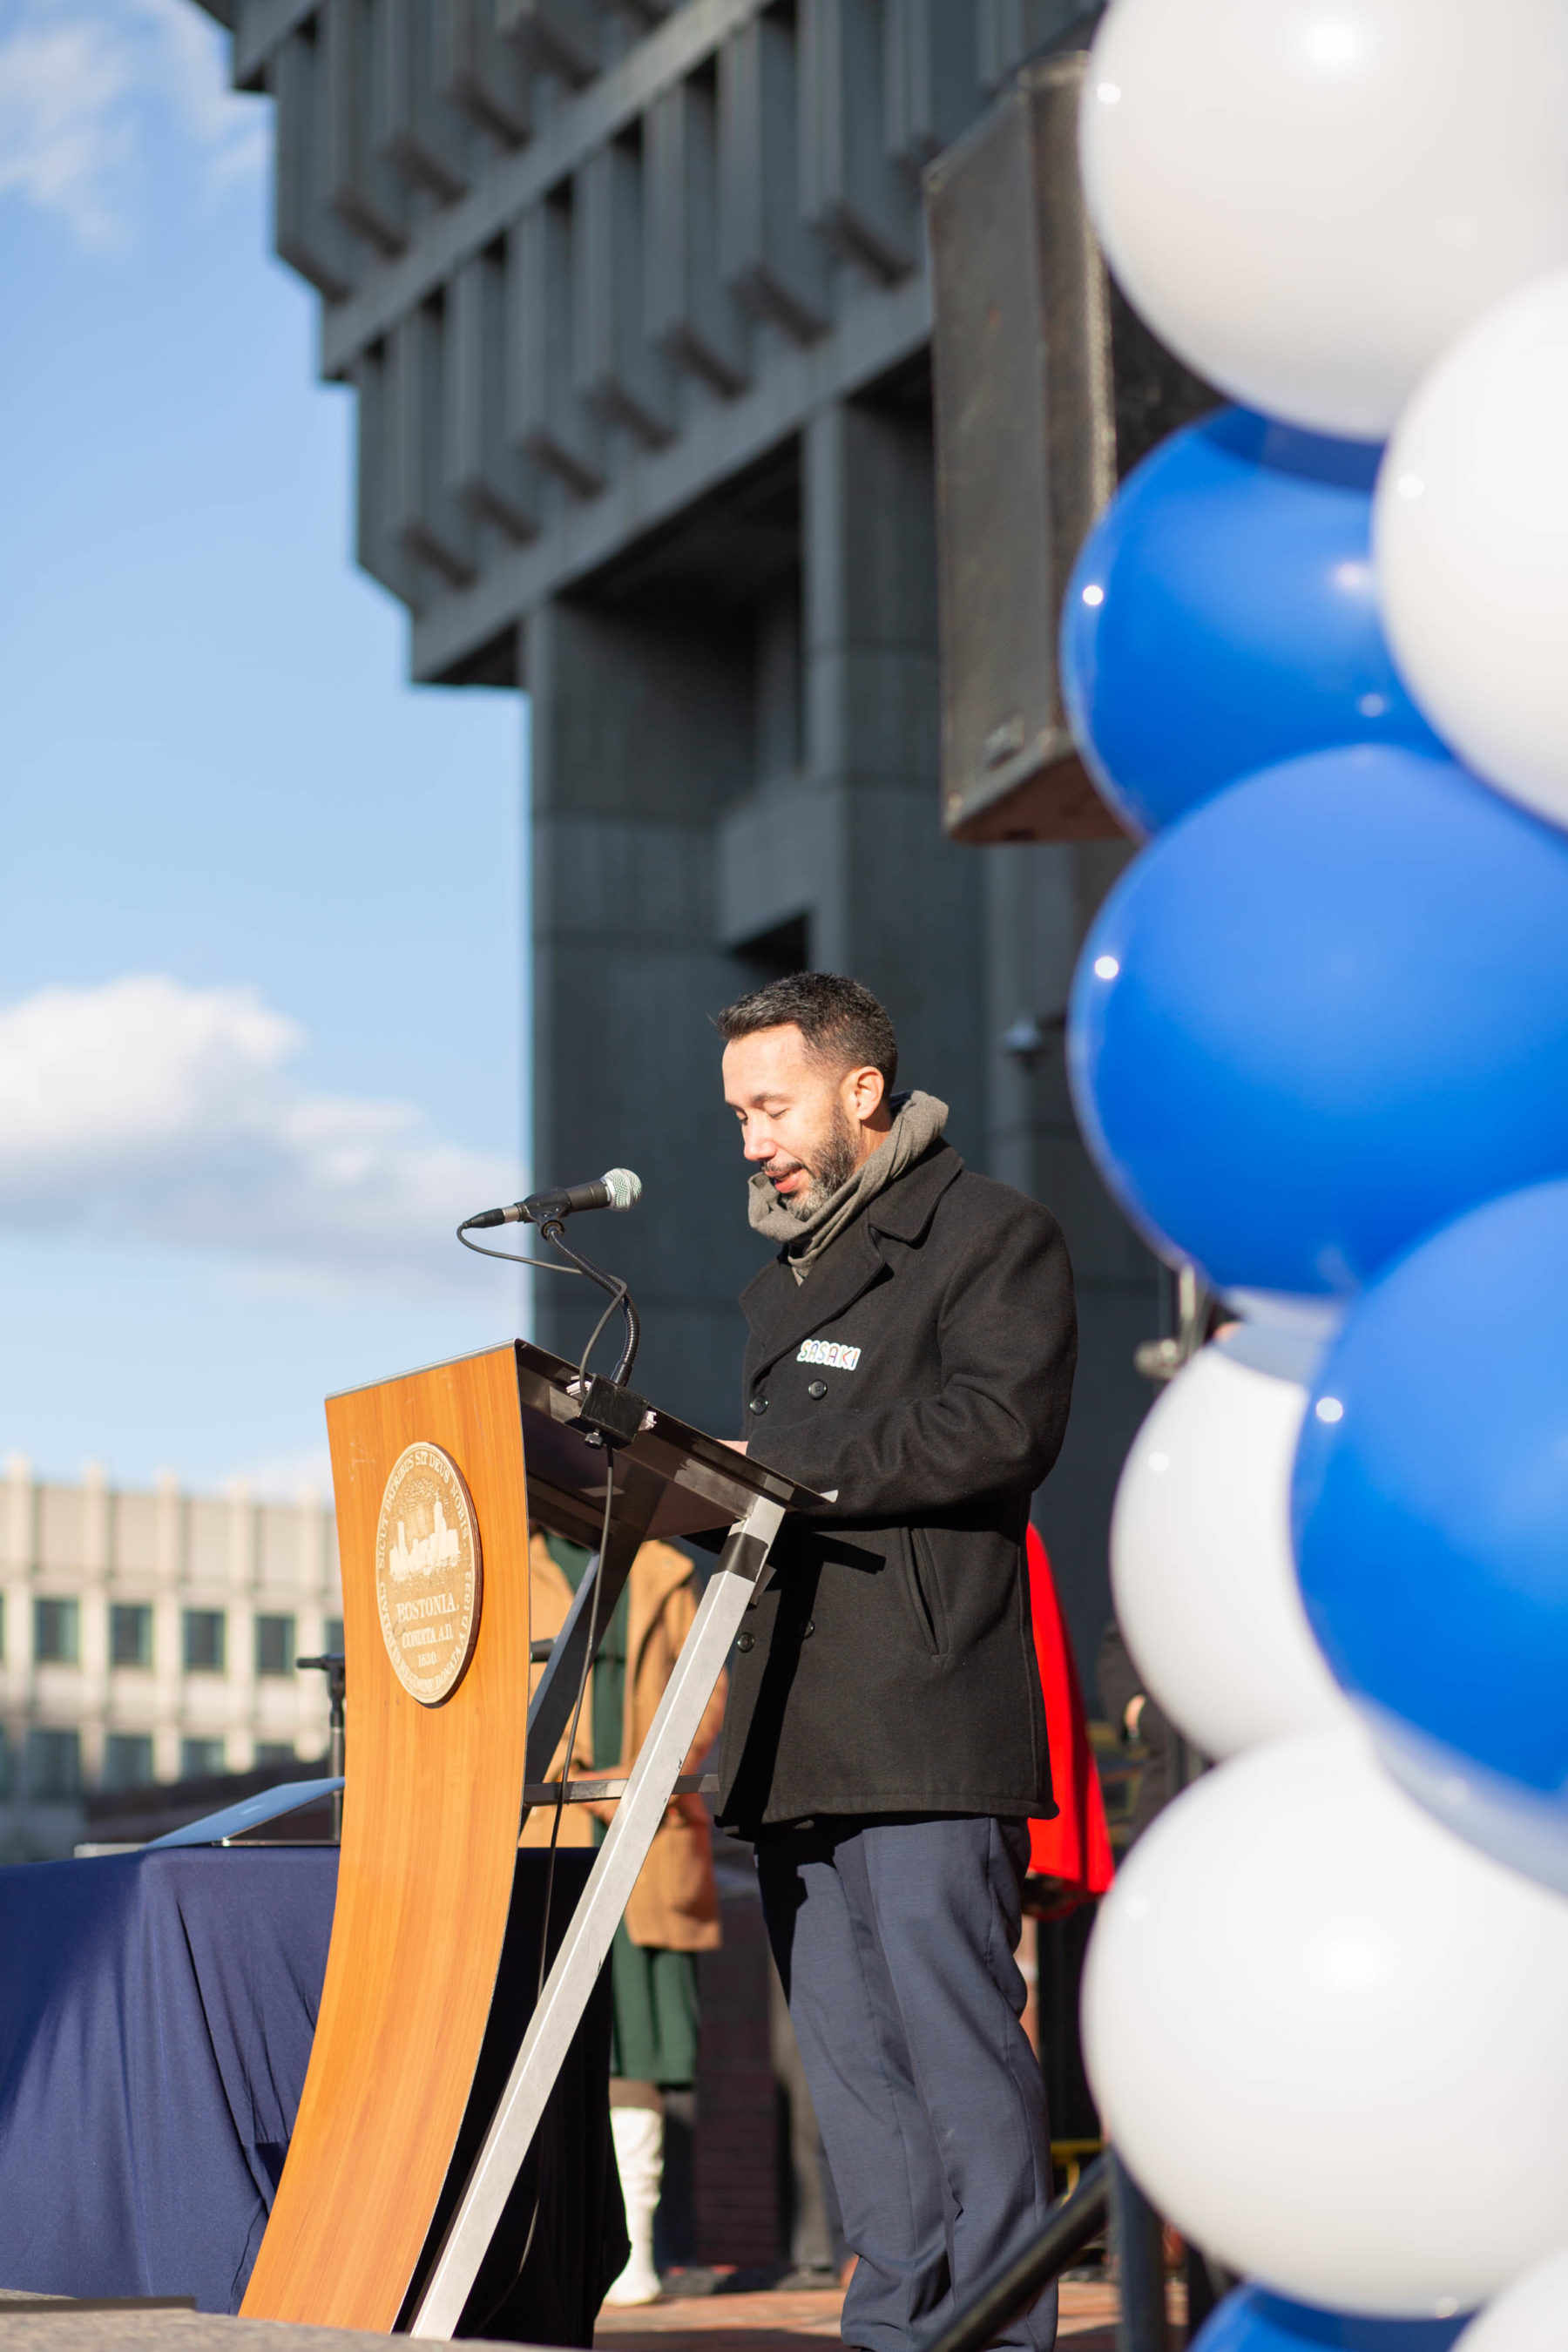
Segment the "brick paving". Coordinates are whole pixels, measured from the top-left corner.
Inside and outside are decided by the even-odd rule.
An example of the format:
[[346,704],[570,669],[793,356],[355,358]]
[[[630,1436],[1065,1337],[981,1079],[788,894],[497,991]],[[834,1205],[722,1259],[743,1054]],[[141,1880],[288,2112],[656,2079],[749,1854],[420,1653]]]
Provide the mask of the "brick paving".
[[[808,2347],[838,2341],[841,2292],[790,2289],[738,2293],[723,2289],[701,2297],[665,2297],[658,2305],[601,2312],[594,2341],[608,2352],[808,2352]],[[1114,2352],[1117,2304],[1114,2286],[1095,2282],[1068,2280],[1061,2288],[1059,2336],[1077,2352]]]

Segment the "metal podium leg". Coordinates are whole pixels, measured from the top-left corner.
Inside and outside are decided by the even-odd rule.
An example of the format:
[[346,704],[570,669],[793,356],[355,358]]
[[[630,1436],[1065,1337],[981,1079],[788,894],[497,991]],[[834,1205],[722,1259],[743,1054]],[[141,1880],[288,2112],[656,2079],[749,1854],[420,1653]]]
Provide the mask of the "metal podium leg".
[[599,1592],[595,1629],[602,1639],[629,1575],[641,1538],[613,1536],[603,1559],[596,1555],[588,1564],[553,1645],[529,1708],[525,1781],[537,1784],[546,1780],[552,1759],[566,1732],[585,1664],[587,1638],[595,1585]]
[[783,1506],[759,1497],[731,1532],[547,1980],[507,2084],[409,2324],[412,2336],[450,2339],[613,1940],[614,1934],[664,1813],[783,1517]]

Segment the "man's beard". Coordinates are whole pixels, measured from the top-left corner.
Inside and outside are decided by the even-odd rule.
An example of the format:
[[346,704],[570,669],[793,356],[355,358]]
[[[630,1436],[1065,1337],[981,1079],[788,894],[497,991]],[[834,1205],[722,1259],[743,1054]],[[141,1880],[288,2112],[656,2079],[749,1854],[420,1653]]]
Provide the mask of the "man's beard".
[[804,1223],[816,1214],[855,1172],[857,1162],[857,1137],[843,1106],[836,1106],[833,1126],[816,1152],[816,1165],[809,1186],[795,1196],[779,1196],[791,1215]]

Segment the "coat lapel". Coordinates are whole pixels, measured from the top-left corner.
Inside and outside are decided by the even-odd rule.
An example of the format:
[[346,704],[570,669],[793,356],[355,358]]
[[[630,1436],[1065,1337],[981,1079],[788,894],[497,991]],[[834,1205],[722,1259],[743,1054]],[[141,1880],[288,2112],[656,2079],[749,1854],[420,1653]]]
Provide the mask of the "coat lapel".
[[[822,1325],[842,1314],[883,1273],[884,1264],[867,1220],[863,1215],[835,1243],[799,1286],[783,1265],[777,1270],[787,1293],[765,1299],[766,1323],[752,1318],[752,1328],[763,1352],[753,1369],[755,1377],[763,1373]],[[748,1293],[743,1300],[751,1315]]]
[[963,1171],[963,1162],[954,1148],[939,1139],[913,1167],[869,1204],[865,1215],[873,1231],[912,1243],[920,1242],[942,1195]]
[[741,1304],[761,1353],[752,1373],[757,1379],[814,1331],[843,1313],[879,1278],[886,1263],[877,1244],[880,1234],[915,1243],[921,1238],[941,1196],[963,1170],[963,1160],[952,1147],[939,1141],[925,1156],[873,1201],[822,1257],[804,1283],[797,1284],[782,1258],[769,1263],[741,1295]]

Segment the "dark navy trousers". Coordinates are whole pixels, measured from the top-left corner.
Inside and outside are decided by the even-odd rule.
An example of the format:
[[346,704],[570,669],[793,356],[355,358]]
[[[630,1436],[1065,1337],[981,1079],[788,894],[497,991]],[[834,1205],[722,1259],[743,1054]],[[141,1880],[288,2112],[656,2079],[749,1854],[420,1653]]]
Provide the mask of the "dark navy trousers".
[[[762,1832],[755,1847],[764,1914],[857,2268],[843,2308],[843,2340],[868,2352],[900,2352],[963,2301],[995,2260],[1018,2249],[1041,2225],[1051,2198],[1049,2137],[1042,2074],[1020,2023],[1026,1991],[1015,1958],[1029,1841],[1026,1823],[984,1817],[867,1820],[845,1818]],[[1057,2299],[1054,2287],[996,2341],[1019,2352],[1048,2352],[1056,2338]]]

